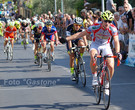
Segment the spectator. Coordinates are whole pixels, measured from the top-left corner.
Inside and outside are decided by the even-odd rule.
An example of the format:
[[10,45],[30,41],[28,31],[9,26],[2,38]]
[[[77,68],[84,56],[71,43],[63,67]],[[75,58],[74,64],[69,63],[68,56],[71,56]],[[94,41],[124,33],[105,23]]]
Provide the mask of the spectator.
[[133,29],[134,19],[133,19],[131,11],[128,4],[124,4],[124,7],[125,11],[124,15],[126,15],[128,27],[129,27],[129,31],[130,33]]
[[130,11],[132,8],[133,7],[129,4],[128,0],[124,0],[124,4],[128,4]]
[[81,12],[81,16],[83,20],[86,19],[87,19],[87,10],[86,9],[82,9]]
[[66,20],[66,27],[71,24],[72,24],[72,20],[70,16],[71,15],[67,15]]
[[110,10],[113,14],[116,10],[116,6],[114,4],[113,0],[107,0],[106,3],[106,10]]
[[132,14],[134,21],[134,25],[133,28],[134,26],[132,33],[135,34],[135,8],[132,9]]
[[119,12],[115,12],[114,15],[114,22],[116,22],[112,24],[116,24],[115,25],[119,31],[119,28],[122,22],[120,18]]
[[118,9],[118,11],[121,19],[121,16],[123,16],[125,11],[123,6],[119,6]]

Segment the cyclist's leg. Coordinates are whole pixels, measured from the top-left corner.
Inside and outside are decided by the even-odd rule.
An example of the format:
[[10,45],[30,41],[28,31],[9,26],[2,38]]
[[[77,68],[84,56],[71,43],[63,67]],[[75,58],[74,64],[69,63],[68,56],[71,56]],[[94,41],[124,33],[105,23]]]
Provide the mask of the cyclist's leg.
[[25,33],[26,37],[26,44],[29,44],[28,39],[28,33],[26,29],[26,35]]
[[52,56],[54,55],[54,41],[51,41],[50,43]]
[[4,46],[4,53],[6,51],[5,48],[7,44],[8,40],[8,37],[5,37]]
[[[97,44],[96,46],[93,42],[91,45],[90,52],[90,58],[91,56],[90,65],[91,71],[93,76],[92,85],[94,86],[98,84],[97,80],[97,76],[96,65],[97,67],[95,59],[94,57],[96,53],[97,55],[99,52],[98,53],[98,48],[99,48]],[[95,65],[92,64],[95,63]]]
[[43,58],[47,57],[46,56],[46,42],[47,44],[46,40],[44,40],[43,45]]
[[14,42],[14,38],[11,37],[11,42],[10,40],[12,48],[13,50]]
[[35,61],[37,58],[37,53],[38,43],[36,42],[34,44],[35,46],[34,53],[35,57],[34,55]]
[[[107,58],[107,66],[109,70],[110,74],[110,78],[112,78],[114,71],[114,58]],[[106,55],[108,55],[113,56],[113,55],[110,45],[109,46],[108,44],[103,47],[104,48],[103,51],[103,56]]]
[[[84,42],[81,38],[78,42],[78,46],[85,46]],[[81,47],[80,52],[81,57],[82,57],[85,49],[83,47],[82,49]]]

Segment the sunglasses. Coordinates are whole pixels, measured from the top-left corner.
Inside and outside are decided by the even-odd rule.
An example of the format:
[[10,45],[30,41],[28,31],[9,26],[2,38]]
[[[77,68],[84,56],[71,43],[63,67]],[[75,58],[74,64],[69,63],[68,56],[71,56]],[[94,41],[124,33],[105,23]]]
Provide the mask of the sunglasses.
[[46,27],[52,27],[52,25],[46,25]]
[[104,20],[105,23],[109,22],[107,23],[112,23],[112,21],[108,20]]
[[82,25],[76,24],[73,25],[77,26],[81,26]]

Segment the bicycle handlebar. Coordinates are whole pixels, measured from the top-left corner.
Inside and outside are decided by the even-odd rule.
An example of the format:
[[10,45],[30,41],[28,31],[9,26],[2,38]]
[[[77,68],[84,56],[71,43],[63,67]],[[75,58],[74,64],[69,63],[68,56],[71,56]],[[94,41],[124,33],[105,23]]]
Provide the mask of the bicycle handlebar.
[[[107,56],[109,55],[104,56],[98,55],[96,54],[94,57],[95,61],[96,61],[96,58],[105,58],[103,59],[110,58],[116,58],[117,60],[117,66],[121,65],[120,64],[120,59],[116,56]],[[93,66],[95,66],[95,64],[96,62],[95,63],[94,61]]]

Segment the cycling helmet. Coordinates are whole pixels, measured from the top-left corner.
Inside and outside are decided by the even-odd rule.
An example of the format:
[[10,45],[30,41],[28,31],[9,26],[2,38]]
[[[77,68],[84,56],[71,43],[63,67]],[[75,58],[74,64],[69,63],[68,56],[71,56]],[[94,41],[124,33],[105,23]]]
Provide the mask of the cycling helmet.
[[25,20],[21,21],[24,23],[27,23],[27,21]]
[[47,25],[53,25],[53,22],[50,20],[49,20],[44,23]]
[[101,16],[102,19],[105,20],[113,21],[114,20],[114,16],[113,13],[112,13],[108,10],[104,12],[103,12]]
[[74,19],[74,23],[80,25],[82,25],[83,21],[83,19],[79,17],[77,17]]
[[15,21],[14,25],[15,24],[20,24],[20,22],[19,21]]
[[0,20],[0,26],[3,26],[3,24]]
[[14,22],[9,22],[9,26],[13,27],[14,26]]

